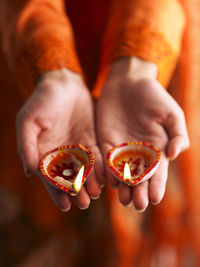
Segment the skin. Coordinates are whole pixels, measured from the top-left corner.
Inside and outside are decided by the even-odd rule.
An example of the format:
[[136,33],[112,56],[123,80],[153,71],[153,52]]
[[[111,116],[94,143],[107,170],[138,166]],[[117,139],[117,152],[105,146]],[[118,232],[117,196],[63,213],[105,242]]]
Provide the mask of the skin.
[[[101,193],[101,186],[106,178],[113,187],[117,187],[120,202],[125,206],[133,204],[137,210],[144,211],[150,202],[158,204],[163,197],[167,180],[169,159],[173,159],[190,146],[183,112],[176,102],[162,87],[156,80],[157,74],[157,67],[152,63],[133,57],[120,59],[111,65],[110,72],[97,105],[96,112],[96,123],[94,123],[94,110],[92,98],[80,75],[65,69],[57,71],[48,72],[44,74],[34,92],[18,113],[16,122],[18,150],[20,156],[23,161],[25,171],[27,175],[38,174],[56,205],[63,211],[68,211],[73,200],[80,209],[84,209],[89,206],[90,198],[97,199]],[[38,169],[40,159],[43,154],[63,144],[79,144],[86,145],[95,155],[95,169],[80,192],[76,197],[72,197],[54,188],[43,179]],[[111,148],[124,142],[138,140],[149,142],[158,147],[163,152],[161,162],[157,171],[151,179],[132,188],[118,181],[103,164],[103,158]],[[97,135],[99,147],[97,146]]]
[[[102,157],[96,141],[94,126],[94,119],[93,104],[91,96],[80,75],[74,73],[68,70],[64,69],[62,70],[49,72],[44,74],[34,92],[18,113],[16,122],[17,128],[17,135],[18,151],[20,156],[23,161],[25,172],[29,176],[36,172],[40,177],[55,204],[63,211],[68,211],[71,206],[73,200],[80,209],[84,209],[88,207],[90,203],[90,197],[95,199],[99,197],[101,193],[101,187],[103,174]],[[39,161],[42,155],[58,146],[65,144],[77,144],[79,143],[83,144],[87,147],[95,154],[95,169],[90,176],[85,185],[77,196],[72,197],[52,187],[40,174],[38,169],[39,165]]]
[[183,111],[176,102],[159,83],[156,79],[157,75],[157,67],[153,63],[147,62],[137,58],[124,58],[115,62],[112,66],[97,107],[97,129],[100,147],[105,158],[108,151],[115,146],[128,141],[145,141],[151,143],[159,148],[162,152],[162,158],[158,169],[151,179],[140,184],[134,187],[130,187],[115,178],[107,168],[107,179],[112,186],[118,188],[119,200],[125,206],[129,206],[132,202],[138,211],[144,211],[150,202],[154,204],[159,204],[164,195],[168,173],[169,160],[177,157],[181,152],[189,147],[189,142],[184,115]]

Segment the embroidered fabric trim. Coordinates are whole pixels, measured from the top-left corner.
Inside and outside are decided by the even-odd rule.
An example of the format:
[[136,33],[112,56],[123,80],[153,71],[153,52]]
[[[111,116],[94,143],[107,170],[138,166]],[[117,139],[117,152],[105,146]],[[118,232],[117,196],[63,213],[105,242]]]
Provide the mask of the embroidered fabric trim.
[[140,25],[133,25],[127,28],[120,34],[118,39],[119,41],[111,53],[110,52],[112,49],[110,44],[104,44],[105,53],[102,58],[101,68],[104,68],[104,66],[120,57],[133,56],[137,56],[149,61],[151,61],[157,64],[159,71],[158,75],[158,79],[163,86],[166,87],[168,83],[172,73],[175,67],[177,59],[177,54],[175,53],[167,42],[164,35],[152,29],[150,29],[148,25]]
[[32,43],[24,41],[24,43],[17,49],[18,51],[15,61],[15,67],[16,75],[21,81],[23,77],[23,87],[25,87],[25,91],[27,91],[27,88],[31,88],[28,90],[33,90],[36,83],[41,75],[46,71],[56,70],[66,68],[78,73],[82,73],[82,71],[74,48],[72,43],[67,40],[57,38],[54,34],[49,34],[46,36],[42,35],[40,38],[36,38]]

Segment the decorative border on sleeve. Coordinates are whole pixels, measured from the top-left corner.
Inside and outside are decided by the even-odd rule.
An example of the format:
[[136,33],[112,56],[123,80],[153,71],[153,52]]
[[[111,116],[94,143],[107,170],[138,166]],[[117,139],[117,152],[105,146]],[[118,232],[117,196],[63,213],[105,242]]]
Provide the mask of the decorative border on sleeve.
[[18,46],[15,61],[15,65],[14,67],[16,75],[22,87],[24,87],[25,95],[30,93],[33,89],[41,75],[46,71],[51,71],[66,68],[78,73],[83,73],[79,63],[73,44],[66,39],[66,40],[59,38],[59,36],[53,32],[52,34],[50,33],[40,36],[40,38],[36,38],[28,41],[24,40],[23,43]]
[[[103,50],[107,53],[103,54],[101,68],[109,63],[113,62],[115,60],[120,57],[135,56],[140,57],[146,60],[151,61],[157,64],[159,70],[158,75],[158,79],[161,84],[165,87],[167,87],[173,71],[174,71],[177,60],[177,54],[172,49],[168,42],[163,34],[151,28],[147,25],[141,24],[130,26],[123,30],[119,36],[118,41],[113,51],[109,51],[110,49],[105,43]],[[109,47],[113,48],[113,45]]]

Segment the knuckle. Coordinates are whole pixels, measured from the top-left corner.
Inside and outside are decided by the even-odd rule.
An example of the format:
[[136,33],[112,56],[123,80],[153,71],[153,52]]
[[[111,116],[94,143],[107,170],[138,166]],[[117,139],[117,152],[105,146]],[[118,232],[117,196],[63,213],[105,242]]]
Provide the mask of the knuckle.
[[16,116],[16,125],[21,128],[29,121],[31,120],[31,118],[28,113],[23,107],[22,109],[20,109]]
[[24,108],[20,109],[16,116],[16,122],[18,125],[22,125],[26,120],[26,114],[23,109]]
[[185,116],[184,112],[181,107],[177,105],[176,109],[174,109],[174,110],[171,114],[171,120],[175,121],[173,122],[175,123],[179,122],[184,126],[186,124],[185,120]]
[[184,120],[185,122],[185,115],[183,110],[178,104],[178,109],[176,114],[178,118]]
[[186,138],[185,146],[185,150],[189,148],[190,146],[190,142],[189,138]]

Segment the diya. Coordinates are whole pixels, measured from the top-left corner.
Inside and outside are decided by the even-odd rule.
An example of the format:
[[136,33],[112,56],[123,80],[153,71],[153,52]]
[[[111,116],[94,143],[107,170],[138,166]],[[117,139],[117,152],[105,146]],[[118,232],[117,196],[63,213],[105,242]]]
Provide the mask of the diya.
[[145,181],[151,178],[156,171],[158,167],[160,162],[161,154],[160,150],[154,146],[148,143],[144,142],[128,142],[115,147],[107,153],[106,161],[109,168],[115,177],[119,180],[129,185],[129,186],[133,186]]
[[71,196],[75,196],[80,190],[82,185],[84,184],[92,170],[94,163],[94,156],[91,151],[90,151],[82,145],[78,144],[79,145],[65,145],[58,147],[53,150],[46,153],[42,158],[40,162],[40,171],[47,181],[51,183],[54,187],[63,191],[71,195]]

